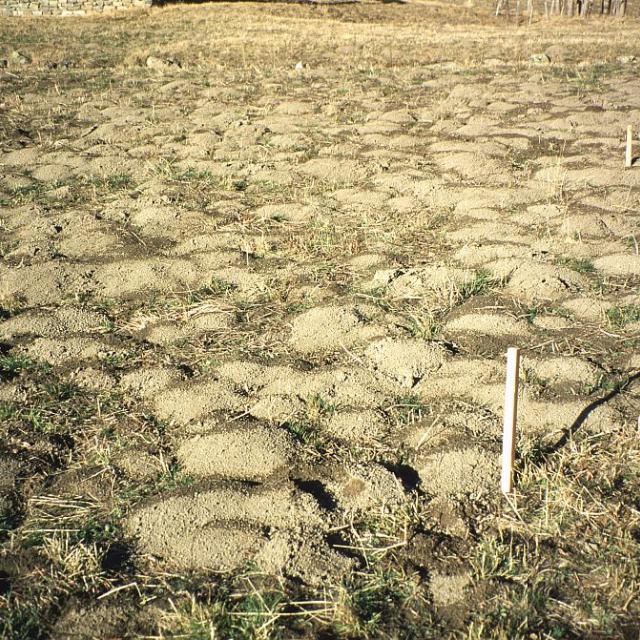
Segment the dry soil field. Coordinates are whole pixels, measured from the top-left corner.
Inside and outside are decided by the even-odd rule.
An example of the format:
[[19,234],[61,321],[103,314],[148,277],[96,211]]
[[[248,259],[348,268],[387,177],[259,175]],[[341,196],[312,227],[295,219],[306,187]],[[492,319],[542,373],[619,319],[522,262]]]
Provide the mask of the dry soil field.
[[[535,21],[531,26],[490,18],[490,8],[454,10],[437,4],[333,6],[210,4],[166,7],[109,18],[51,20],[3,19],[0,28],[0,258],[0,638],[546,638],[637,638],[640,631],[640,437],[638,433],[640,352],[640,167],[623,170],[625,125],[640,127],[640,31],[638,21]],[[509,502],[498,495],[505,348],[512,344],[523,348],[517,495]]]

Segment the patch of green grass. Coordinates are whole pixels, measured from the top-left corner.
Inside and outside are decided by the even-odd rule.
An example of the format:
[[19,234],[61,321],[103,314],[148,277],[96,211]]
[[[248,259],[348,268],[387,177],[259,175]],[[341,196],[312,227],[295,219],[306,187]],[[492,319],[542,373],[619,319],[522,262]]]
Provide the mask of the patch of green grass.
[[406,395],[397,397],[391,405],[386,410],[390,418],[400,424],[410,424],[422,418],[423,413],[428,412],[428,407],[417,394],[408,394]]
[[284,423],[284,426],[288,432],[292,435],[294,439],[302,444],[312,447],[321,452],[325,450],[325,440],[318,430],[316,426],[304,421],[296,420],[291,420]]
[[355,290],[355,292],[365,298],[369,302],[383,311],[388,312],[392,310],[393,306],[387,298],[386,295],[388,287],[382,286],[364,291]]
[[524,315],[529,323],[533,323],[538,316],[542,313],[542,309],[538,306],[534,306],[526,309],[525,308]]
[[36,433],[48,435],[67,435],[73,433],[74,429],[92,417],[97,409],[84,392],[71,384],[54,382],[55,383],[44,384],[30,394],[29,402],[25,404],[14,403],[5,405],[5,412],[6,420],[15,426]]
[[423,314],[419,316],[414,314],[409,314],[408,321],[406,328],[410,335],[414,338],[422,340],[431,341],[436,340],[441,332],[442,326],[440,322],[438,322],[433,314]]
[[476,578],[480,580],[498,579],[499,580],[511,580],[521,574],[519,563],[513,553],[513,549],[509,545],[505,545],[503,541],[495,538],[489,538],[483,540],[476,549],[473,559],[473,568]]
[[0,640],[43,640],[50,637],[43,623],[41,610],[32,599],[10,592],[5,595],[0,596],[0,631]]
[[606,394],[614,392],[619,392],[624,390],[628,386],[629,382],[628,378],[615,378],[605,374],[600,374],[594,384],[587,384],[583,390],[586,395],[590,395],[598,392]]
[[582,274],[592,274],[596,272],[596,269],[591,259],[587,258],[559,257],[561,258],[556,259],[555,264],[559,266],[563,266]]
[[640,305],[632,305],[615,306],[608,309],[606,313],[607,319],[612,326],[616,328],[622,328],[629,323],[640,322]]
[[111,298],[101,298],[94,300],[90,299],[90,304],[86,304],[87,310],[100,312],[106,315],[113,314],[118,312],[120,306],[119,302]]
[[219,296],[224,295],[235,290],[236,286],[229,282],[217,277],[212,277],[210,283],[193,292],[190,293],[188,301],[192,303],[199,302],[208,297],[213,296]]
[[285,309],[285,313],[294,315],[303,313],[313,307],[313,303],[311,299],[308,298],[301,301],[290,302],[286,304]]
[[203,183],[209,186],[218,186],[218,180],[211,172],[204,170],[199,170],[190,168],[184,171],[173,173],[170,178],[176,182],[185,183],[192,183],[194,182],[202,184]]
[[131,361],[135,354],[131,351],[120,351],[122,352],[110,353],[105,355],[100,358],[102,364],[107,368],[111,370],[116,370],[121,368]]
[[561,571],[551,573],[541,566],[539,576],[530,575],[525,584],[520,584],[517,579],[522,579],[523,563],[532,560],[528,558],[518,558],[507,545],[500,545],[491,559],[495,564],[495,573],[490,574],[491,579],[508,586],[497,587],[497,596],[493,598],[491,607],[481,616],[474,619],[467,632],[468,640],[478,640],[486,638],[517,640],[549,639],[558,640],[575,638],[570,626],[555,615],[553,603],[564,583],[565,577]]
[[309,254],[314,256],[326,258],[334,255],[334,251],[336,247],[340,246],[342,240],[340,231],[335,223],[322,219],[314,219],[305,230],[304,236],[299,237],[305,242],[304,247]]
[[486,270],[479,270],[475,272],[474,277],[470,280],[466,281],[461,285],[459,293],[461,300],[466,300],[473,296],[487,294],[491,288],[497,285],[498,281]]
[[315,394],[305,399],[304,404],[304,409],[291,419],[286,421],[283,425],[295,440],[320,452],[326,452],[328,445],[328,439],[323,433],[321,427],[321,423],[335,413],[337,409],[336,405],[322,396]]
[[574,87],[579,96],[583,96],[590,92],[602,93],[606,88],[605,81],[615,72],[619,69],[619,65],[604,63],[589,64],[586,68],[580,68],[576,67],[567,73],[566,77],[570,85]]
[[105,546],[122,538],[122,532],[119,520],[103,517],[96,517],[88,519],[80,524],[77,534],[77,540],[89,545],[94,544]]
[[562,80],[570,87],[572,87],[578,96],[584,96],[591,92],[601,93],[606,90],[607,86],[605,81],[618,73],[621,67],[619,63],[601,62],[583,66],[567,65],[551,65],[545,71],[549,75]]
[[[4,259],[8,254],[15,250],[19,247],[19,241],[15,240],[11,241],[0,242],[0,259]],[[0,206],[9,206],[10,202],[4,202],[0,200]],[[2,313],[1,309],[0,313]]]
[[9,355],[0,356],[0,380],[19,380],[26,396],[21,402],[7,402],[3,404],[2,413],[6,421],[0,427],[0,433],[16,429],[27,434],[66,435],[73,434],[78,427],[86,428],[86,423],[101,411],[117,410],[117,402],[114,395],[100,394],[83,389],[57,376],[49,364],[21,356]]
[[[397,568],[379,566],[366,571],[352,573],[337,591],[324,590],[322,594],[296,593],[298,586],[281,578],[270,577],[250,568],[237,574],[220,578],[205,598],[182,599],[166,619],[161,638],[204,638],[218,637],[238,640],[283,640],[294,637],[317,637],[314,630],[322,636],[345,640],[389,638],[423,639],[440,638],[442,631],[434,617],[424,586],[417,574],[405,572]],[[308,594],[312,600],[304,600]],[[396,635],[401,628],[402,636]]]
[[346,584],[346,607],[350,614],[333,625],[340,638],[358,638],[367,639],[395,637],[396,630],[401,629],[403,638],[439,638],[441,631],[435,622],[426,593],[417,574],[408,574],[400,570],[390,567],[377,567],[371,571],[354,575]]
[[0,356],[0,380],[6,380],[11,379],[23,373],[41,373],[46,375],[51,372],[51,367],[47,364],[22,355],[5,354]]
[[174,201],[181,202],[189,198],[196,199],[196,201],[204,203],[207,195],[216,190],[233,191],[244,191],[247,187],[246,181],[227,175],[215,175],[207,170],[202,170],[191,167],[183,170],[171,160],[163,160],[156,165],[156,170],[167,182],[169,186],[174,185],[181,186],[181,192],[171,190],[171,195]]
[[116,521],[122,518],[136,506],[146,499],[194,486],[195,478],[183,470],[176,462],[172,461],[165,466],[163,470],[159,470],[157,475],[151,474],[149,478],[142,481],[127,480],[122,482],[115,497],[111,514],[112,520]]
[[0,422],[3,422],[13,417],[16,411],[14,406],[10,403],[0,402]]
[[131,188],[135,185],[132,178],[129,174],[120,173],[118,174],[114,174],[104,177],[86,179],[87,184],[95,187],[99,189],[105,189],[112,192]]
[[154,484],[153,493],[160,493],[173,491],[177,489],[192,486],[194,483],[194,478],[185,472],[175,463],[171,463],[163,473],[158,478]]
[[533,368],[524,366],[523,371],[523,383],[531,389],[534,395],[538,396],[542,394],[549,384],[548,380],[540,377]]
[[[48,367],[47,372],[36,363],[14,359],[10,364],[10,369],[19,373],[18,381],[27,399],[20,402],[1,406],[0,439],[5,442],[11,439],[22,442],[27,454],[19,457],[39,469],[30,479],[33,493],[26,502],[24,518],[18,525],[12,524],[8,533],[16,557],[27,556],[39,578],[16,579],[8,593],[0,594],[0,639],[50,637],[52,621],[70,599],[95,602],[97,597],[117,585],[123,578],[128,557],[126,553],[128,543],[122,530],[123,518],[142,497],[185,485],[185,479],[172,465],[157,483],[133,481],[109,473],[110,443],[122,449],[127,447],[119,439],[144,437],[145,442],[161,442],[162,425],[143,416],[136,417],[136,433],[130,434],[130,423],[118,434],[118,424],[124,415],[131,417],[130,411],[123,412],[121,399],[90,390],[77,388]],[[69,466],[87,472],[87,489],[66,489],[66,482],[38,486],[39,476]],[[95,477],[108,496],[93,497],[93,481]],[[125,549],[124,560],[111,558],[114,547]],[[105,471],[113,482],[102,483]],[[71,473],[70,479],[73,484],[77,477]]]
[[[307,606],[297,594],[297,586],[283,578],[271,577],[250,566],[229,575],[223,576],[208,583],[206,587],[183,584],[170,615],[166,616],[161,626],[161,637],[199,639],[221,638],[237,640],[282,640],[291,637],[292,627],[302,631],[304,623],[313,618],[313,613],[306,614]],[[192,591],[200,591],[200,597],[184,598],[185,589],[188,585]],[[317,603],[309,603],[310,610],[318,609]],[[178,592],[178,583],[173,588]]]
[[38,580],[19,581],[8,593],[0,595],[0,638],[7,640],[17,638],[25,639],[50,637],[52,621],[68,599],[75,597],[88,597],[92,599],[112,586],[101,567],[101,558],[110,545],[121,536],[118,522],[108,520],[109,516],[96,501],[74,497],[60,498],[47,495],[30,500],[30,512],[23,526],[13,534],[13,546],[15,550],[27,553],[33,562],[43,563],[46,569],[38,573]]
[[112,175],[98,177],[94,176],[83,176],[47,183],[39,181],[13,188],[8,190],[9,199],[6,203],[7,206],[22,206],[26,204],[39,204],[53,206],[59,208],[64,205],[69,205],[93,197],[98,193],[113,193],[132,188],[135,183],[130,175],[122,173],[110,174]]
[[307,416],[310,420],[315,421],[325,416],[332,416],[337,410],[337,406],[329,400],[318,394],[314,394],[307,399],[305,403],[305,408]]
[[559,306],[551,306],[540,304],[529,307],[523,308],[522,313],[529,323],[533,323],[538,316],[543,315],[549,315],[567,319],[572,319],[573,317],[569,311]]
[[280,612],[283,611],[287,596],[282,589],[263,589],[247,594],[239,600],[231,610],[227,620],[227,624],[232,632],[240,638],[254,638],[262,631],[273,637],[281,635],[276,630]]
[[635,596],[640,587],[640,571],[635,560],[640,559],[640,517],[635,506],[640,485],[640,450],[635,427],[617,432],[577,435],[558,450],[539,455],[536,447],[519,461],[520,472],[517,484],[517,507],[503,506],[499,529],[486,532],[472,555],[473,581],[491,595],[474,605],[467,638],[535,639],[591,637],[625,637],[625,629],[636,628],[640,613],[640,604]]
[[46,184],[39,182],[35,182],[27,185],[23,185],[11,188],[7,191],[10,195],[10,204],[13,206],[21,206],[41,201],[44,197],[46,190]]

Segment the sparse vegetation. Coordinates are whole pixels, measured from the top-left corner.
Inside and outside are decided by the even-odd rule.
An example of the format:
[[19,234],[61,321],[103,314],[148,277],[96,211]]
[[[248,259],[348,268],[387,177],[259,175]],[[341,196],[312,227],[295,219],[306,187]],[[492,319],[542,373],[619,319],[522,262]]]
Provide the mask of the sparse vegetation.
[[627,324],[635,322],[640,322],[640,305],[624,305],[622,306],[614,306],[608,309],[606,315],[611,325],[617,328],[624,328]]
[[460,289],[460,296],[463,301],[473,296],[482,295],[488,293],[490,289],[498,284],[498,281],[487,271],[482,269],[477,271],[472,279],[463,283]]
[[412,312],[408,312],[408,321],[407,330],[412,337],[427,340],[434,340],[438,338],[441,330],[441,325],[433,313],[424,314],[421,316]]
[[591,633],[605,637],[615,635],[619,629],[636,624],[625,611],[625,599],[620,590],[622,584],[638,585],[638,571],[625,560],[638,554],[637,528],[640,520],[628,493],[640,480],[633,462],[640,452],[631,430],[610,434],[578,436],[557,451],[549,452],[543,458],[524,459],[519,484],[517,506],[507,507],[504,527],[480,544],[472,561],[475,581],[488,581],[496,586],[495,597],[490,607],[475,619],[469,631],[469,638],[542,637],[569,638]]
[[579,273],[586,274],[595,273],[596,269],[591,259],[587,258],[575,258],[561,257],[555,262],[558,264],[569,268]]
[[29,184],[13,187],[6,189],[6,196],[1,201],[4,206],[21,206],[33,204],[53,207],[59,209],[89,200],[98,200],[104,196],[116,194],[124,190],[133,188],[134,184],[130,175],[122,173],[116,173],[105,176],[80,176],[55,182],[51,185],[41,181],[35,181]]
[[[623,172],[616,141],[637,109],[638,22],[537,21],[510,32],[493,8],[434,4],[192,4],[83,20],[5,20],[0,27],[0,258],[0,639],[117,638],[412,640],[534,640],[637,637],[640,630],[640,450],[638,444],[638,266],[636,169]],[[516,343],[523,351],[516,491],[508,500],[497,494],[505,348]],[[31,62],[15,66],[9,55],[20,48]],[[172,63],[151,69],[149,55]]]

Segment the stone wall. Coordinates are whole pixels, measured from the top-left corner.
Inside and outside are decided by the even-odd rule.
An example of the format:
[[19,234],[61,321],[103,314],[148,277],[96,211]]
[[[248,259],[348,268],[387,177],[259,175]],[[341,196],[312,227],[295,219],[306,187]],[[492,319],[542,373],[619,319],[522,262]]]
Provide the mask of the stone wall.
[[41,16],[45,15],[60,16],[79,16],[91,13],[109,13],[138,7],[150,7],[153,0],[0,0],[0,16]]

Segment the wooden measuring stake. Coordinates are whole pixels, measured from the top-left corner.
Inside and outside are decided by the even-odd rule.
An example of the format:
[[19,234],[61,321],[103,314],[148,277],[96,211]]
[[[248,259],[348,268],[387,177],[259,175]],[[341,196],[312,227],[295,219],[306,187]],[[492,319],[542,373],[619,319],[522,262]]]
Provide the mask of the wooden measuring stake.
[[504,494],[510,494],[513,490],[513,469],[515,457],[517,410],[520,353],[518,348],[511,348],[507,349],[507,363],[504,410],[503,442],[502,461],[501,489]]
[[626,148],[625,161],[625,168],[632,168],[632,158],[633,134],[633,130],[631,124],[627,128]]

